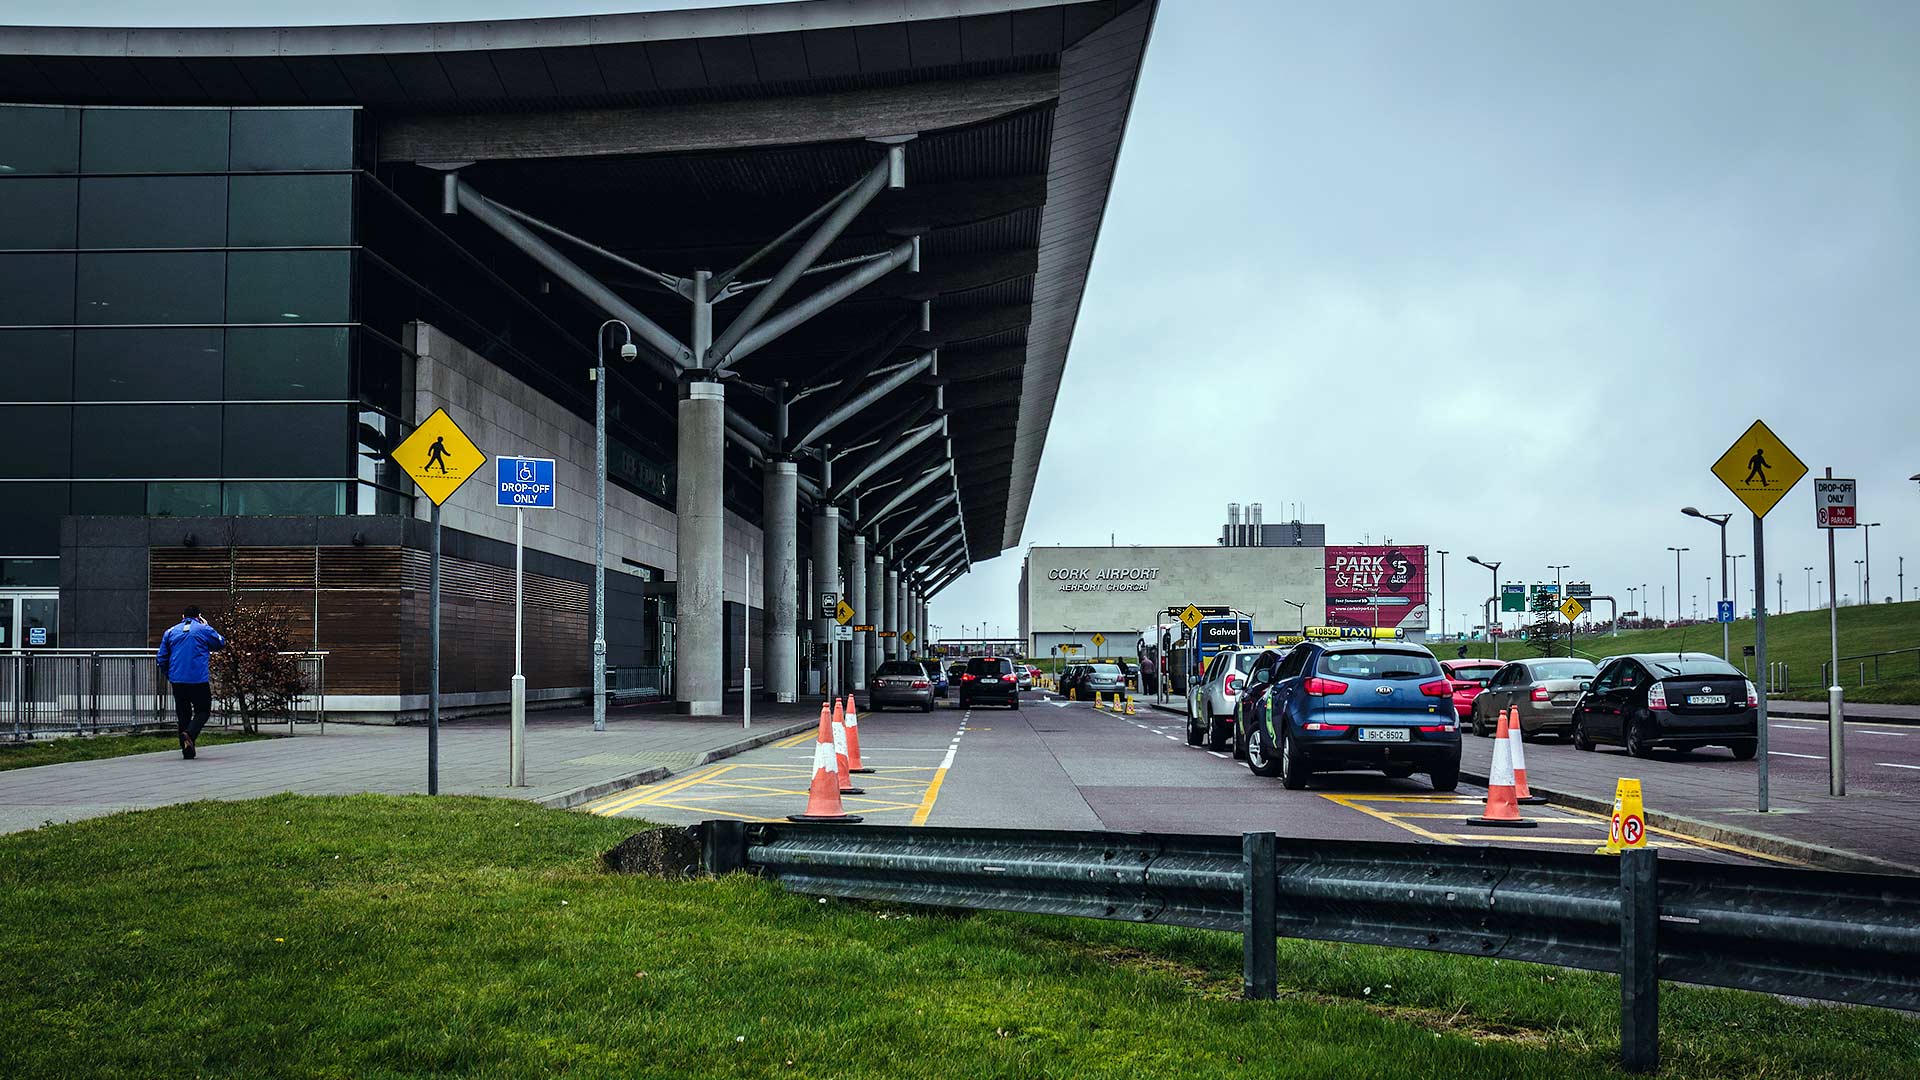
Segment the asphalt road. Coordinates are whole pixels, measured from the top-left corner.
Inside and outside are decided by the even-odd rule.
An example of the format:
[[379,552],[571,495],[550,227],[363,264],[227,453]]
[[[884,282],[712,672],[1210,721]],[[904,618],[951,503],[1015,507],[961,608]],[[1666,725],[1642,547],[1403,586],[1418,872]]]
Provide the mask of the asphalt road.
[[[1464,784],[1452,794],[1433,793],[1423,776],[1398,781],[1364,773],[1320,775],[1310,791],[1288,791],[1275,779],[1260,778],[1224,755],[1186,746],[1181,717],[1144,708],[1130,717],[1039,694],[1027,694],[1020,710],[979,707],[964,711],[945,701],[931,714],[885,712],[859,721],[864,762],[876,771],[853,778],[863,793],[844,797],[845,808],[870,823],[1193,833],[1277,832],[1287,837],[1471,844],[1497,843],[1585,852],[1605,841],[1606,822],[1595,814],[1552,807],[1525,807],[1524,814],[1542,824],[1530,830],[1482,830],[1466,823],[1482,811],[1485,790]],[[776,821],[805,807],[813,737],[802,735],[585,806],[587,811],[677,824],[724,816]],[[1666,855],[1726,862],[1760,862],[1737,852],[1656,833],[1654,842]]]

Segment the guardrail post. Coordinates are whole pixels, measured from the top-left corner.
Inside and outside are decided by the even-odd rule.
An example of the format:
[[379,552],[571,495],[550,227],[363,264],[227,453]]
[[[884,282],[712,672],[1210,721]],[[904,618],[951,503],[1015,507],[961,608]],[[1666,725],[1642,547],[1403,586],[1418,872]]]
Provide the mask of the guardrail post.
[[1271,1000],[1277,997],[1277,953],[1276,930],[1277,878],[1276,836],[1272,832],[1243,834],[1243,996],[1249,1000]]
[[1621,1065],[1626,1072],[1650,1073],[1658,1068],[1658,864],[1655,850],[1648,848],[1624,850],[1621,854],[1620,932],[1621,944],[1619,968],[1622,1000],[1621,1017]]
[[719,876],[746,869],[746,822],[739,820],[711,819],[701,823],[699,829],[703,869],[710,875]]

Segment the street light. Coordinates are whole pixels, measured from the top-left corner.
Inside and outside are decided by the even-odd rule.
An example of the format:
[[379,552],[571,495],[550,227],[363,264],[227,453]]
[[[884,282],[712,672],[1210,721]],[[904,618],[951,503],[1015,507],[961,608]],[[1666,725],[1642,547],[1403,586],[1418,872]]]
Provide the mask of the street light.
[[[1499,615],[1498,608],[1500,593],[1499,567],[1503,564],[1499,561],[1486,561],[1475,555],[1470,554],[1467,559],[1473,563],[1489,569],[1493,579],[1493,600],[1495,607],[1495,616],[1497,621]],[[1498,634],[1493,632],[1497,623],[1489,626],[1489,636],[1493,645],[1493,659],[1499,659],[1498,648],[1499,643]]]
[[1871,564],[1870,529],[1880,527],[1882,523],[1874,522],[1861,524],[1862,535],[1865,546],[1865,571],[1862,595],[1864,603],[1871,604]]
[[[1570,567],[1570,564],[1550,564],[1547,568],[1553,570],[1556,574],[1556,590],[1555,599],[1563,605],[1567,598],[1564,594],[1564,587],[1562,581],[1562,571]],[[1568,619],[1569,640],[1572,635],[1572,620]],[[1572,656],[1571,639],[1569,642],[1568,655]]]
[[[1691,506],[1681,508],[1681,512],[1685,515],[1708,521],[1718,526],[1720,533],[1721,561],[1720,600],[1728,600],[1727,583],[1727,570],[1726,527],[1732,514],[1706,514]],[[1723,622],[1723,659],[1730,659],[1730,638],[1728,625]],[[1676,554],[1676,566],[1679,558]]]
[[596,365],[593,376],[595,384],[595,461],[596,507],[594,585],[595,629],[593,648],[593,731],[606,731],[606,663],[607,647],[605,631],[605,546],[607,461],[606,395],[607,378],[604,347],[609,326],[619,326],[625,339],[620,348],[620,357],[629,363],[637,358],[637,348],[632,342],[630,329],[623,321],[611,319],[602,323],[596,334]]
[[[1738,566],[1739,559],[1749,557],[1743,553],[1737,553],[1727,556],[1731,566],[1730,577],[1733,583],[1733,592],[1737,596],[1739,589],[1740,576]],[[1750,596],[1753,590],[1748,588]]]
[[1306,604],[1282,598],[1282,603],[1295,607],[1298,613],[1303,633],[1305,626],[1304,611]]
[[1440,635],[1443,640],[1446,634],[1445,566],[1446,557],[1450,552],[1444,549],[1435,549],[1440,557]]
[[1681,582],[1681,563],[1680,554],[1691,550],[1690,547],[1674,547],[1670,546],[1666,549],[1676,554],[1676,581],[1674,598],[1675,616],[1675,621],[1679,621],[1680,606],[1679,601],[1683,593]]
[[1864,560],[1857,559],[1852,561],[1856,567],[1856,591],[1855,595],[1863,598],[1860,602],[1864,602],[1864,581],[1863,574]]

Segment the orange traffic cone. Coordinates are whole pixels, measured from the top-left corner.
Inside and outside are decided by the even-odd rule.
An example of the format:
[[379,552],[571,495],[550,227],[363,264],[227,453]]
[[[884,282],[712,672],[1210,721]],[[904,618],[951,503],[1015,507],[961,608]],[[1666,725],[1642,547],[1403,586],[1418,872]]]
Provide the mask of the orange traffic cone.
[[[838,792],[842,795],[858,795],[865,794],[864,790],[853,787],[850,782],[850,764],[848,752],[848,739],[844,721],[844,703],[837,701],[833,701],[830,722],[838,775],[842,785]],[[823,714],[827,711],[823,704]]]
[[1508,739],[1511,752],[1514,775],[1516,802],[1525,805],[1539,805],[1549,802],[1545,797],[1532,795],[1529,789],[1526,773],[1520,711],[1518,705],[1511,708],[1511,718],[1508,728]]
[[814,768],[806,810],[801,814],[788,816],[788,820],[798,822],[824,822],[857,823],[863,818],[845,813],[840,798],[840,775],[838,771],[830,714],[824,704],[814,755]]
[[849,772],[854,773],[872,773],[873,769],[863,766],[861,761],[857,719],[856,703],[853,694],[848,694],[845,705],[845,726],[848,748]]
[[1493,827],[1522,828],[1536,828],[1537,822],[1521,819],[1514,788],[1514,774],[1507,713],[1502,711],[1499,718],[1489,775],[1487,803],[1482,817],[1466,819],[1469,824]]

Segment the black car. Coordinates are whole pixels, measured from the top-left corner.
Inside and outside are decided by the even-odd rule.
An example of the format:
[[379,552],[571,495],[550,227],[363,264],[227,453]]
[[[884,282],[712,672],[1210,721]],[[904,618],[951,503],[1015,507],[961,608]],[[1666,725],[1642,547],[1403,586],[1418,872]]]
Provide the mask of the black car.
[[1011,659],[997,657],[977,657],[969,660],[965,671],[961,676],[958,703],[961,708],[968,708],[977,703],[1003,705],[1016,709],[1020,708],[1018,681]]
[[1624,746],[1633,757],[1645,757],[1655,748],[1688,751],[1707,745],[1726,746],[1739,761],[1754,758],[1758,743],[1758,697],[1755,685],[1724,659],[1701,653],[1649,653],[1616,657],[1606,661],[1572,711],[1571,736],[1577,749],[1591,751],[1598,742]]

